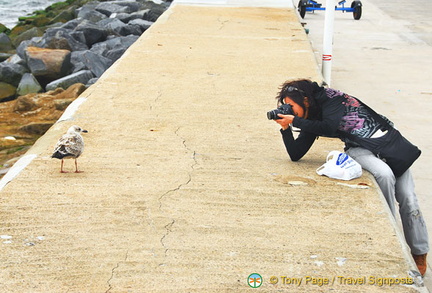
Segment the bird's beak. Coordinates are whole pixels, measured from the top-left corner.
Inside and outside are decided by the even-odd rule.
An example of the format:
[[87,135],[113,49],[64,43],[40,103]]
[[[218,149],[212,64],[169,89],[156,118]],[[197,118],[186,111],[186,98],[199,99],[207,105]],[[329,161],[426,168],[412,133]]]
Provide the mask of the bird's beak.
[[81,130],[81,132],[85,133],[89,133],[88,132],[87,130]]

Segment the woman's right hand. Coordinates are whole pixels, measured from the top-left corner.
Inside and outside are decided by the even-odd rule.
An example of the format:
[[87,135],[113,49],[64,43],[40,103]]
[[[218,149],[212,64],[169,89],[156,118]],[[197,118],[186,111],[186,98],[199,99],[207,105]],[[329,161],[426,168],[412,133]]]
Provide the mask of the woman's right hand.
[[279,119],[273,120],[280,125],[283,130],[285,130],[289,128],[290,124],[292,124],[293,121],[295,116],[291,115],[287,115],[279,114],[277,115],[282,119]]

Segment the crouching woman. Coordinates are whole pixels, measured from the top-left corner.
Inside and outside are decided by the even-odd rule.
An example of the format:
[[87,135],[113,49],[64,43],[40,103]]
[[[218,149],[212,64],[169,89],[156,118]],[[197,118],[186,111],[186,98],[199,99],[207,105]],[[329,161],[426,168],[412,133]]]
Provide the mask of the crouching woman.
[[[427,264],[427,254],[429,249],[427,229],[414,190],[414,183],[410,170],[402,171],[402,174],[395,174],[390,165],[373,153],[369,144],[371,138],[386,137],[387,132],[394,131],[393,123],[383,116],[377,114],[369,107],[357,99],[347,94],[337,90],[323,87],[310,80],[303,79],[285,82],[277,95],[278,105],[287,104],[291,106],[293,115],[278,114],[280,119],[273,120],[280,125],[283,142],[292,161],[298,161],[307,153],[317,137],[322,136],[339,138],[345,142],[345,152],[356,160],[362,167],[373,175],[383,193],[393,215],[396,216],[396,201],[399,205],[399,212],[403,227],[405,238],[421,275],[425,275]],[[290,125],[300,129],[300,133],[295,140]]]

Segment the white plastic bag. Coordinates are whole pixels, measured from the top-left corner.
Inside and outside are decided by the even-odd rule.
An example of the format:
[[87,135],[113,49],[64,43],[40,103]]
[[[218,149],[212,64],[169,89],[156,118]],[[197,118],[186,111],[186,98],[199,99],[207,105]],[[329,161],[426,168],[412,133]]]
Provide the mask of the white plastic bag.
[[357,178],[362,175],[362,168],[360,164],[350,157],[345,153],[337,151],[331,151],[328,155],[326,159],[326,163],[324,164],[316,170],[317,174],[327,176],[331,178],[343,180],[349,180]]

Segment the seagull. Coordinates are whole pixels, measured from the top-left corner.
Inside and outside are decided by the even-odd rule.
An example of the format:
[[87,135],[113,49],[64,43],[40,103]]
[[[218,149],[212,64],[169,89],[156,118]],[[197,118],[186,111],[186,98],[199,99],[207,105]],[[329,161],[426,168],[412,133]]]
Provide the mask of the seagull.
[[53,153],[51,157],[54,158],[61,159],[61,173],[69,173],[63,170],[64,160],[71,158],[75,159],[75,173],[82,173],[78,169],[77,163],[77,159],[82,153],[84,149],[84,140],[80,134],[81,132],[86,133],[89,131],[84,130],[78,126],[74,125],[69,128],[66,134],[63,135],[58,141],[56,145]]

